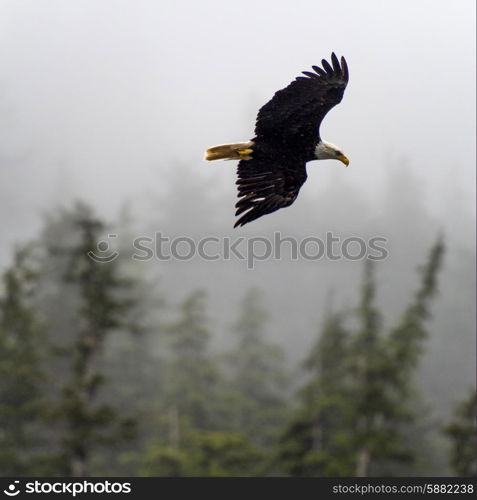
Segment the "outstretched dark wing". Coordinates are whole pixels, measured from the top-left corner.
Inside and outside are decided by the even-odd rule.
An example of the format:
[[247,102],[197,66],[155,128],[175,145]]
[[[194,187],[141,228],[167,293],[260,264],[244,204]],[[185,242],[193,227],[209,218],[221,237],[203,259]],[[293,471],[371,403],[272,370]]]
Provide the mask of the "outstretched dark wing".
[[285,88],[276,92],[273,98],[259,110],[256,123],[255,134],[257,139],[262,139],[279,147],[280,143],[283,147],[304,148],[315,142],[319,136],[319,129],[321,122],[329,110],[341,101],[349,77],[347,64],[343,56],[340,63],[336,55],[332,52],[331,65],[323,58],[322,63],[323,68],[313,66],[314,72],[303,72],[304,76],[299,76]]
[[305,161],[293,160],[289,163],[285,157],[271,161],[267,159],[240,160],[237,171],[238,179],[236,183],[238,187],[239,200],[236,205],[237,210],[235,216],[244,213],[233,227],[241,226],[262,216],[292,204],[296,198],[300,189],[307,177],[305,165]]

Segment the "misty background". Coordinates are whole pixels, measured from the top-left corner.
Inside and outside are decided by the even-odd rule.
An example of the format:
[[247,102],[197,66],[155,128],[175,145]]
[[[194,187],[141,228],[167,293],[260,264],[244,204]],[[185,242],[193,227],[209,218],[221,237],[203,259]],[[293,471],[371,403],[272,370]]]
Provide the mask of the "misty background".
[[[301,240],[309,236],[325,239],[327,231],[341,239],[386,237],[389,257],[376,263],[377,301],[391,324],[403,308],[415,282],[415,273],[438,234],[445,237],[446,253],[438,287],[440,291],[432,308],[431,337],[417,380],[437,420],[447,418],[453,406],[475,383],[475,3],[471,1],[299,1],[227,2],[141,1],[1,1],[0,6],[0,212],[2,231],[0,266],[9,266],[14,247],[37,236],[47,216],[82,199],[110,224],[103,236],[116,233],[119,249],[131,249],[133,238],[161,233],[169,237],[233,237],[272,236],[275,231]],[[203,152],[210,145],[251,139],[258,109],[299,74],[332,53],[346,56],[351,76],[342,103],[326,115],[320,136],[340,146],[351,161],[347,169],[333,160],[308,164],[308,179],[294,204],[234,231],[235,162],[204,163]],[[285,248],[281,259],[257,262],[253,271],[238,259],[205,262],[198,257],[186,262],[153,260],[135,264],[138,273],[156,281],[171,302],[178,302],[195,289],[206,289],[217,348],[228,346],[231,340],[219,334],[231,324],[237,303],[249,288],[261,288],[270,319],[268,337],[283,347],[290,370],[297,370],[314,340],[327,308],[353,310],[363,271],[363,261],[291,259]]]

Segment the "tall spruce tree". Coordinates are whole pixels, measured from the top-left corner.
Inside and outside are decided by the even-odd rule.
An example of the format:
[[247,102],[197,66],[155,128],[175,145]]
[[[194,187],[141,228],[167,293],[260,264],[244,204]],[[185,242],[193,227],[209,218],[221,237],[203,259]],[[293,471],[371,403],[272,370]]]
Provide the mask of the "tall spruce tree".
[[395,327],[391,328],[388,343],[390,354],[391,370],[394,375],[394,385],[400,397],[406,397],[412,390],[413,376],[424,349],[424,343],[428,336],[427,323],[431,316],[431,302],[437,292],[437,282],[438,274],[442,266],[442,262],[445,249],[443,239],[439,237],[430,250],[427,262],[417,270],[421,280],[419,286]]
[[117,261],[99,262],[91,256],[91,251],[97,248],[99,238],[105,229],[104,223],[94,216],[87,206],[80,204],[72,212],[64,215],[71,225],[69,229],[73,246],[51,246],[52,259],[64,257],[62,280],[57,290],[66,291],[69,287],[75,290],[76,302],[67,304],[71,309],[69,331],[64,333],[68,340],[62,344],[62,352],[67,361],[67,372],[56,409],[57,424],[61,427],[60,439],[61,453],[58,467],[63,475],[81,477],[93,474],[91,466],[94,452],[102,445],[109,444],[126,436],[131,432],[132,422],[128,419],[120,419],[116,411],[109,405],[98,400],[98,391],[104,383],[101,354],[106,337],[119,329],[132,326],[128,323],[130,309],[135,306],[129,295],[131,284],[130,280],[123,278]]
[[180,317],[168,327],[167,332],[169,351],[169,359],[165,375],[165,384],[166,404],[170,429],[170,438],[172,445],[180,442],[180,423],[184,418],[195,428],[204,430],[211,429],[216,425],[218,417],[214,407],[216,401],[220,383],[218,368],[209,351],[209,344],[211,336],[206,313],[206,294],[202,289],[193,293],[184,300],[180,307]]
[[468,397],[467,397],[456,405],[453,417],[450,423],[445,427],[445,433],[451,441],[450,460],[451,466],[458,477],[477,477],[477,399],[475,390],[473,388]]
[[156,435],[146,448],[138,462],[139,474],[149,476],[223,476],[254,475],[263,461],[262,451],[242,433],[235,431],[231,422],[231,411],[222,374],[219,369],[218,358],[211,354],[209,344],[211,336],[206,312],[205,291],[197,291],[188,296],[180,306],[178,319],[169,325],[167,330],[168,350],[165,359],[162,384],[164,391],[160,398],[161,402],[159,417],[155,422]]
[[328,311],[325,316],[319,337],[303,366],[311,379],[300,391],[301,406],[287,425],[280,439],[278,450],[278,460],[284,472],[293,476],[351,476],[354,463],[351,445],[351,426],[354,415],[349,403],[350,391],[349,368],[347,362],[349,351],[349,331],[344,327],[344,314]]
[[[437,275],[441,265],[444,248],[442,240],[438,239],[431,249],[427,263],[419,270],[420,278],[419,287],[396,325],[386,334],[382,328],[382,316],[374,302],[376,290],[371,262],[366,262],[364,280],[356,313],[357,327],[346,336],[342,333],[336,320],[325,322],[321,337],[314,351],[316,355],[308,360],[308,367],[312,367],[312,379],[303,391],[302,404],[283,437],[280,450],[281,461],[286,472],[296,475],[352,475],[363,476],[389,474],[388,464],[393,462],[410,463],[413,458],[410,447],[406,446],[403,430],[413,425],[412,399],[413,393],[413,376],[424,348],[423,343],[427,337],[426,322],[430,316],[430,302],[437,289]],[[335,418],[330,418],[331,425],[324,426],[326,421],[317,409],[322,409],[326,401],[339,400],[341,405],[333,413]],[[326,361],[333,365],[333,370],[339,370],[339,375],[323,378],[320,370]],[[342,344],[339,357],[329,349],[329,338],[339,345],[339,339],[347,337],[347,342]],[[343,447],[340,451],[332,447],[338,441]],[[319,435],[325,435],[327,439],[315,440]]]
[[394,378],[393,361],[388,350],[388,338],[382,328],[382,316],[375,304],[376,288],[372,261],[366,261],[359,305],[357,311],[358,328],[353,337],[351,347],[352,357],[350,365],[353,382],[353,401],[356,420],[353,436],[356,463],[353,475],[360,477],[372,474],[373,463],[394,459],[406,461],[412,459],[409,453],[401,444],[399,423],[408,415],[404,404],[394,398],[392,387]]
[[41,430],[47,413],[46,399],[43,390],[46,375],[42,366],[46,352],[44,348],[45,342],[45,331],[31,303],[31,296],[34,291],[36,271],[28,247],[15,252],[14,263],[3,274],[3,288],[0,300],[0,475],[10,476],[41,475],[45,470],[42,465],[44,443]]
[[239,316],[233,328],[235,336],[235,346],[227,358],[228,366],[231,372],[231,381],[233,398],[232,405],[234,409],[232,417],[235,429],[243,432],[258,445],[270,450],[275,444],[279,430],[283,426],[286,413],[286,406],[284,402],[287,395],[287,378],[284,368],[284,353],[279,347],[268,342],[265,336],[265,328],[268,317],[267,313],[262,304],[262,294],[256,289],[252,289],[246,293],[241,302]]
[[391,463],[412,463],[415,458],[415,452],[404,437],[406,428],[410,429],[415,423],[413,396],[415,395],[414,374],[424,350],[424,342],[428,336],[426,323],[430,316],[431,301],[437,290],[437,276],[442,264],[444,245],[440,237],[431,249],[426,263],[418,269],[420,280],[418,288],[395,326],[386,334],[380,329],[380,316],[374,305],[373,300],[375,292],[370,262],[366,265],[365,276],[358,315],[360,322],[360,329],[354,337],[353,349],[356,354],[352,362],[355,387],[357,428],[354,437],[356,444],[356,466],[355,475],[362,476],[389,474]]

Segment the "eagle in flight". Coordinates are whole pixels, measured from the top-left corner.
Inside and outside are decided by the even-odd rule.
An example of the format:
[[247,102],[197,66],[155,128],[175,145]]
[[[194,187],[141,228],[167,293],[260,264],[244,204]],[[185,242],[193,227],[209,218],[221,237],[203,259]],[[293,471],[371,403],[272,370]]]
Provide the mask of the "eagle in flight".
[[232,159],[239,159],[237,170],[238,201],[236,205],[236,216],[241,215],[233,227],[242,226],[262,216],[291,205],[295,200],[301,187],[307,178],[306,163],[313,160],[338,159],[347,166],[350,162],[340,148],[320,138],[320,125],[327,112],[341,101],[348,82],[349,75],[346,61],[343,56],[340,62],[333,52],[330,63],[323,58],[322,67],[312,66],[314,72],[305,71],[286,87],[276,92],[272,99],[259,110],[256,121],[255,137],[247,142],[219,145],[206,149],[205,160]]

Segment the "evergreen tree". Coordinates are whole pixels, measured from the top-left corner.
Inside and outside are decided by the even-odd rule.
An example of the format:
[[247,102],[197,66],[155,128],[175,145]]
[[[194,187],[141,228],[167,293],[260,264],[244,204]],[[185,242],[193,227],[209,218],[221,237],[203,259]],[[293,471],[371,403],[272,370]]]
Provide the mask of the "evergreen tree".
[[444,242],[440,237],[431,249],[427,263],[418,270],[421,279],[420,284],[411,301],[395,327],[391,329],[388,342],[390,353],[390,361],[392,365],[392,372],[395,376],[394,385],[401,398],[407,396],[412,385],[412,375],[416,368],[424,349],[424,342],[428,336],[426,325],[431,315],[431,301],[437,291],[437,277],[442,265],[444,250]]
[[139,476],[145,476],[182,477],[186,476],[205,477],[250,476],[256,475],[263,469],[264,453],[241,433],[228,431],[205,431],[192,428],[184,421],[181,431],[182,440],[180,448],[161,444],[157,442],[148,447],[139,464]]
[[354,473],[357,477],[373,475],[372,464],[392,459],[408,461],[411,457],[408,451],[404,449],[401,444],[399,423],[408,415],[404,404],[394,398],[392,389],[394,372],[391,368],[393,362],[388,351],[388,339],[383,332],[381,315],[374,303],[376,292],[372,261],[366,261],[364,277],[359,306],[356,312],[359,326],[353,337],[352,346],[351,372],[353,379],[353,399],[356,422],[353,437],[353,446],[356,451],[356,467]]
[[[426,321],[430,315],[430,300],[436,293],[437,274],[440,269],[444,248],[440,238],[432,248],[426,265],[420,270],[421,281],[417,291],[396,326],[387,334],[383,331],[381,315],[374,303],[375,291],[372,264],[367,261],[359,306],[356,311],[357,329],[346,336],[336,319],[326,321],[314,355],[307,361],[313,376],[303,392],[302,404],[282,439],[280,456],[286,472],[296,475],[353,475],[362,476],[388,474],[386,465],[397,461],[409,464],[413,458],[410,447],[405,447],[404,430],[413,425],[412,399],[413,391],[413,374],[423,351],[423,343],[427,336]],[[329,401],[339,402],[328,419],[323,411]],[[323,366],[331,365],[332,377],[323,377]],[[337,442],[344,446],[340,450],[333,445]],[[330,349],[330,345],[340,346],[340,350]],[[327,439],[316,439],[324,435]],[[340,343],[345,337],[348,341]]]
[[451,452],[450,459],[451,465],[458,477],[473,477],[477,476],[477,453],[476,449],[477,439],[477,400],[475,390],[472,390],[468,397],[457,405],[454,411],[454,415],[452,420],[444,430],[451,442]]
[[79,204],[69,216],[73,222],[73,241],[77,243],[70,247],[56,247],[49,249],[57,256],[63,255],[67,259],[60,289],[67,289],[73,287],[76,291],[77,305],[71,313],[74,322],[70,327],[69,338],[71,343],[63,349],[69,364],[68,378],[63,386],[59,402],[56,409],[56,421],[62,426],[60,466],[64,475],[80,477],[90,475],[92,456],[98,446],[111,443],[130,434],[132,423],[129,419],[121,420],[115,410],[109,405],[100,403],[97,399],[98,390],[105,381],[101,371],[101,353],[106,338],[109,334],[127,326],[128,313],[134,305],[128,294],[131,283],[122,277],[116,261],[101,263],[91,257],[90,251],[96,248],[99,235],[104,231],[104,224],[94,216],[89,208]]
[[357,453],[355,475],[362,476],[388,474],[389,464],[394,462],[411,463],[415,458],[415,454],[404,438],[405,430],[415,425],[415,416],[413,410],[414,382],[414,373],[424,349],[423,343],[427,337],[426,323],[430,316],[430,303],[437,290],[437,275],[441,267],[444,246],[440,237],[431,249],[426,264],[419,269],[420,283],[412,299],[395,327],[386,335],[380,329],[380,316],[373,304],[375,291],[370,262],[366,265],[365,277],[358,314],[361,327],[356,335],[354,344],[353,377],[355,384],[357,426],[355,436]]
[[233,329],[235,334],[236,345],[227,358],[231,373],[233,416],[234,428],[243,432],[259,445],[269,450],[273,447],[278,436],[278,431],[284,424],[286,407],[284,403],[286,394],[286,386],[287,378],[283,368],[284,362],[284,353],[279,347],[267,342],[264,331],[268,316],[261,303],[262,297],[258,290],[252,289],[244,297],[240,305],[240,315]]
[[178,320],[170,324],[167,330],[168,351],[163,372],[163,382],[164,392],[160,399],[160,413],[154,424],[157,435],[139,458],[138,465],[139,474],[149,476],[231,476],[256,474],[263,461],[262,452],[243,433],[232,430],[231,419],[231,409],[227,405],[229,399],[226,394],[226,388],[216,359],[209,351],[210,333],[205,307],[205,292],[197,291],[186,298],[181,305]]
[[156,435],[157,416],[163,409],[164,394],[165,360],[158,351],[162,344],[158,338],[158,330],[150,331],[146,330],[137,335],[131,335],[126,332],[119,332],[110,338],[106,340],[104,358],[105,362],[104,373],[106,380],[97,396],[113,407],[121,407],[125,414],[129,413],[134,416],[135,424],[135,437],[134,441],[129,440],[119,441],[105,448],[101,455],[101,464],[97,458],[95,465],[95,469],[100,472],[104,470],[104,475],[109,475],[113,469],[114,475],[129,476],[135,476],[139,456]]
[[[437,279],[441,269],[445,249],[443,240],[440,236],[431,248],[426,263],[418,268],[419,284],[408,305],[401,315],[395,326],[391,327],[386,339],[388,356],[385,377],[388,382],[386,387],[390,411],[385,420],[387,427],[397,429],[393,432],[394,438],[387,442],[392,444],[388,453],[373,462],[368,472],[374,475],[389,475],[391,470],[399,470],[403,467],[403,474],[408,474],[415,470],[420,461],[420,455],[432,452],[432,445],[429,441],[428,432],[418,431],[425,419],[428,425],[426,431],[429,431],[429,414],[415,385],[415,375],[425,349],[425,343],[429,336],[428,323],[431,316],[432,299],[437,295]],[[406,464],[412,465],[412,469],[405,470]]]
[[42,471],[42,448],[44,444],[40,430],[46,416],[46,403],[43,391],[45,376],[42,364],[45,353],[43,348],[45,339],[44,328],[31,304],[31,296],[34,290],[36,270],[31,260],[30,250],[26,248],[16,252],[13,265],[3,274],[3,292],[0,298],[0,465],[1,475],[10,476],[36,475]]
[[262,451],[256,446],[245,436],[241,433],[237,432],[223,431],[202,431],[197,433],[192,437],[191,450],[190,454],[191,458],[191,475],[206,477],[249,476],[257,475],[263,467],[264,456]]
[[163,411],[165,371],[165,339],[164,331],[167,320],[168,306],[158,277],[150,274],[145,263],[132,258],[131,243],[134,239],[133,219],[128,205],[123,205],[117,225],[120,260],[122,276],[127,277],[134,286],[128,293],[134,296],[134,307],[129,310],[126,319],[128,326],[105,338],[103,371],[106,381],[97,395],[108,404],[130,410],[136,422],[134,441],[126,440],[105,448],[101,454],[101,465],[96,459],[95,468],[99,473],[109,474],[114,464],[113,474],[124,477],[136,475],[139,456],[156,435],[157,415]]
[[165,402],[169,416],[171,443],[180,440],[180,432],[179,428],[181,419],[186,418],[193,427],[204,430],[213,428],[217,423],[218,416],[213,405],[216,403],[220,384],[220,378],[218,368],[209,352],[209,344],[211,333],[209,329],[205,306],[206,293],[201,290],[193,293],[184,300],[180,307],[180,318],[170,325],[167,330],[169,353],[165,376]]
[[310,379],[300,392],[301,406],[286,427],[279,444],[278,459],[284,471],[293,476],[347,476],[352,474],[354,464],[351,445],[351,427],[354,414],[349,404],[350,394],[349,368],[347,362],[349,347],[349,333],[344,326],[343,314],[328,312],[325,317],[317,343],[312,349],[304,365]]

